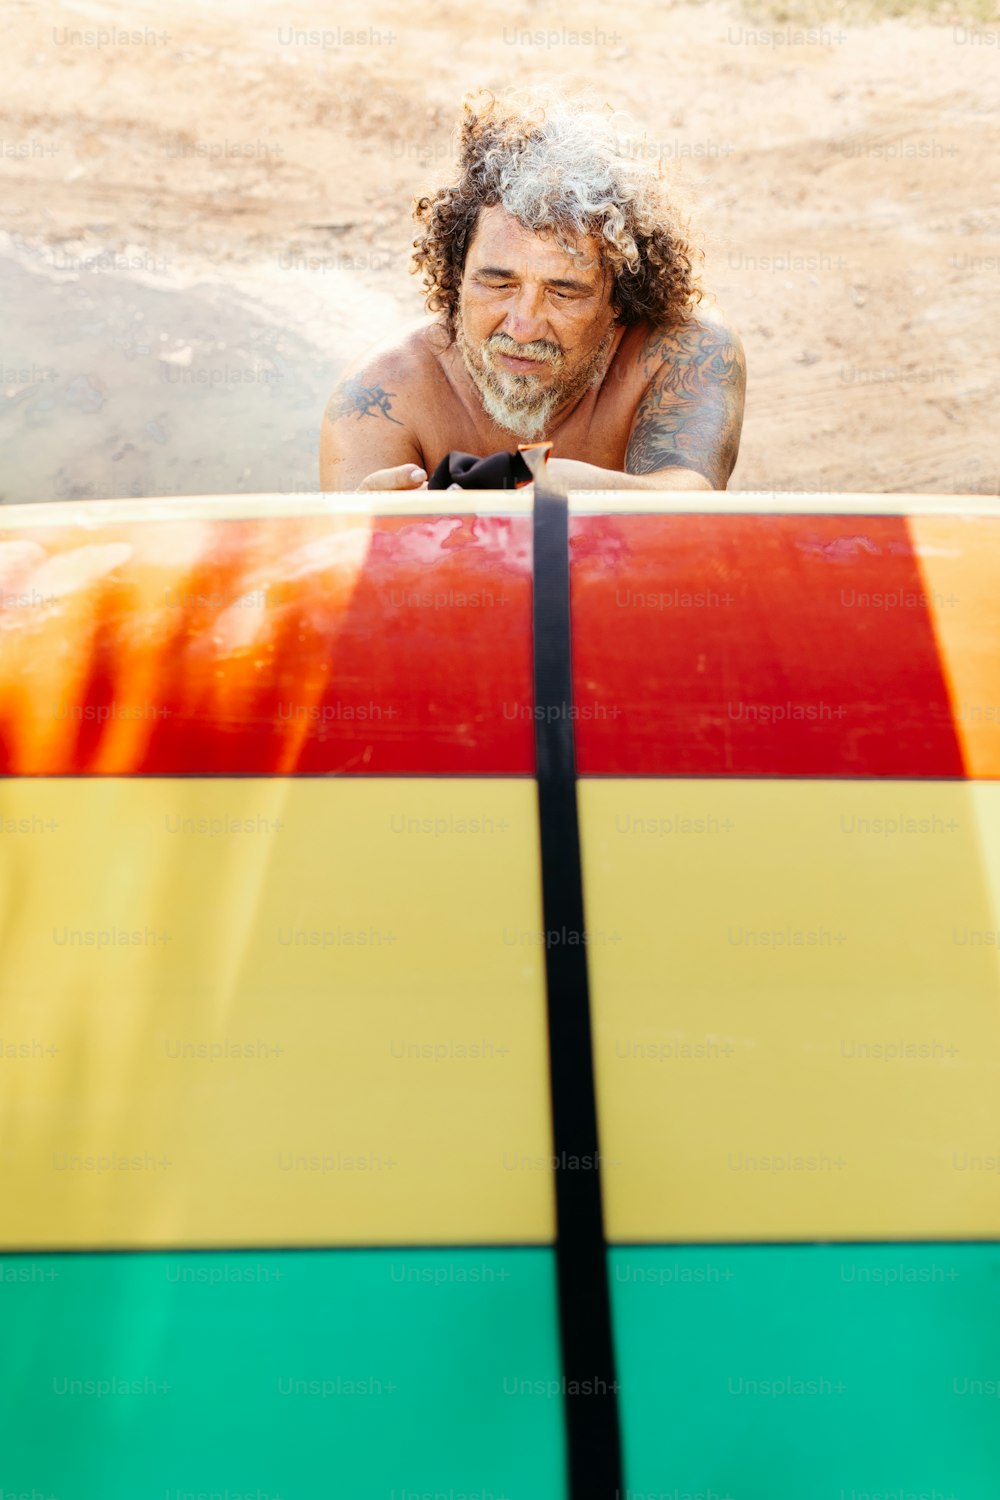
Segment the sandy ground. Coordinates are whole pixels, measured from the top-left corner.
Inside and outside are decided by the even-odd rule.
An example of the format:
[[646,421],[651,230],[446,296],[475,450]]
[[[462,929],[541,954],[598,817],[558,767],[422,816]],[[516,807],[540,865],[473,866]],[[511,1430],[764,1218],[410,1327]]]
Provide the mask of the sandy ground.
[[407,5],[314,7],[261,3],[64,3],[55,8],[8,0],[0,15],[2,165],[0,499],[313,489],[322,405],[345,362],[422,307],[417,280],[408,274],[411,199],[449,171],[452,128],[466,90],[535,80],[594,85],[613,106],[629,108],[649,133],[645,151],[677,174],[706,251],[705,280],[736,319],[746,346],[751,380],[743,447],[732,487],[995,493],[1000,487],[996,421],[1000,316],[1000,22],[840,24],[750,20],[735,4],[560,8],[553,2],[450,4]]

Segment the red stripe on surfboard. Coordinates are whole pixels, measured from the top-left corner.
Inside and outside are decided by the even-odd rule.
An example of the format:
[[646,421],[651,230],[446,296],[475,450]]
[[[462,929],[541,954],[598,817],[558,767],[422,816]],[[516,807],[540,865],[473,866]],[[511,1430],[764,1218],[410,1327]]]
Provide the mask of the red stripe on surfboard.
[[576,517],[571,524],[574,667],[579,716],[577,746],[579,773],[630,775],[940,777],[963,776],[963,762],[928,608],[905,517],[634,515]]
[[[0,621],[0,770],[23,774],[533,774],[534,764],[531,670],[531,520],[525,516],[379,518],[352,565],[339,562],[333,519],[292,517],[201,523],[197,555],[160,574],[179,595],[168,608],[142,584],[144,558],[173,554],[186,523],[154,521],[12,533],[20,549],[4,591],[29,590],[39,547],[60,567],[75,549],[132,541],[133,553],[50,608],[9,608]],[[905,517],[653,515],[576,517],[571,522],[575,705],[581,774],[960,776],[964,765]],[[262,578],[262,558],[276,590],[266,606],[251,614],[231,602]],[[156,709],[156,718],[108,723],[101,711],[143,709]],[[858,602],[865,593],[906,599],[893,608]],[[249,617],[252,640],[239,635]]]
[[[531,516],[379,518],[357,548],[330,517],[216,521],[200,526],[195,552],[175,568],[151,572],[158,556],[178,551],[186,522],[134,522],[101,529],[99,544],[124,554],[110,571],[63,596],[52,609],[9,609],[0,624],[0,769],[9,774],[532,774]],[[94,532],[66,528],[29,533],[51,561],[73,569],[72,552],[95,542]],[[251,598],[268,578],[266,604]]]

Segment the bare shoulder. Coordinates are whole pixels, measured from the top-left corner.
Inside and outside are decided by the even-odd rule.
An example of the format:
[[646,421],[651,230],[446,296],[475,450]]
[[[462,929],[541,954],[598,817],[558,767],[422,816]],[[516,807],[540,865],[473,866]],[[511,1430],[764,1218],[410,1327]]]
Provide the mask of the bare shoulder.
[[646,325],[636,357],[644,386],[635,411],[626,454],[626,472],[648,474],[672,467],[688,468],[703,475],[715,489],[725,489],[738,455],[745,397],[746,367],[742,342],[728,317],[715,306],[701,304],[681,321]]
[[745,369],[745,356],[741,339],[732,318],[714,302],[701,302],[688,316],[681,320],[644,325],[638,356],[644,380],[652,380],[666,364],[683,367],[692,365],[703,366],[706,361],[716,361],[720,372],[728,367],[733,374]]
[[417,319],[349,365],[339,379],[327,405],[326,416],[328,423],[351,417],[381,416],[392,422],[404,424],[404,415],[424,394],[429,381],[434,379],[435,361],[427,340],[433,320],[426,318]]
[[374,473],[404,465],[425,466],[419,434],[435,366],[426,341],[427,318],[405,325],[394,337],[375,348],[344,371],[326,405],[320,433],[320,483],[322,489],[353,489]]
[[388,372],[413,376],[426,371],[435,361],[435,351],[444,340],[439,338],[441,323],[438,315],[428,314],[413,319],[406,323],[394,334],[373,348],[365,357],[365,364],[377,364]]

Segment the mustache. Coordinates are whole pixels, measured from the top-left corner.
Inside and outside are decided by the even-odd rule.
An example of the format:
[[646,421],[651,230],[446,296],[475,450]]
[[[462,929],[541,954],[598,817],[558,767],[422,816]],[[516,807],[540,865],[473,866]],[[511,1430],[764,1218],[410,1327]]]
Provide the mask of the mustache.
[[505,341],[502,335],[493,335],[485,341],[483,347],[493,349],[500,353],[520,358],[536,359],[556,367],[563,362],[563,352],[551,345],[543,343],[530,343],[522,346],[513,340]]

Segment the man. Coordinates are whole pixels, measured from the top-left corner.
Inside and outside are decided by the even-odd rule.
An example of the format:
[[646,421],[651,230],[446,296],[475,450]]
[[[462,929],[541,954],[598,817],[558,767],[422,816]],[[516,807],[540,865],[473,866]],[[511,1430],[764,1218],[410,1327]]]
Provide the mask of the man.
[[531,441],[553,441],[547,472],[557,483],[596,489],[724,490],[737,458],[744,402],[745,362],[738,336],[719,313],[702,311],[690,247],[657,173],[622,148],[608,115],[562,101],[534,110],[488,97],[483,107],[466,102],[457,182],[414,204],[423,232],[415,243],[414,269],[422,270],[429,314],[344,374],[326,408],[321,441],[322,489],[422,489],[439,461],[454,449],[484,456]]

